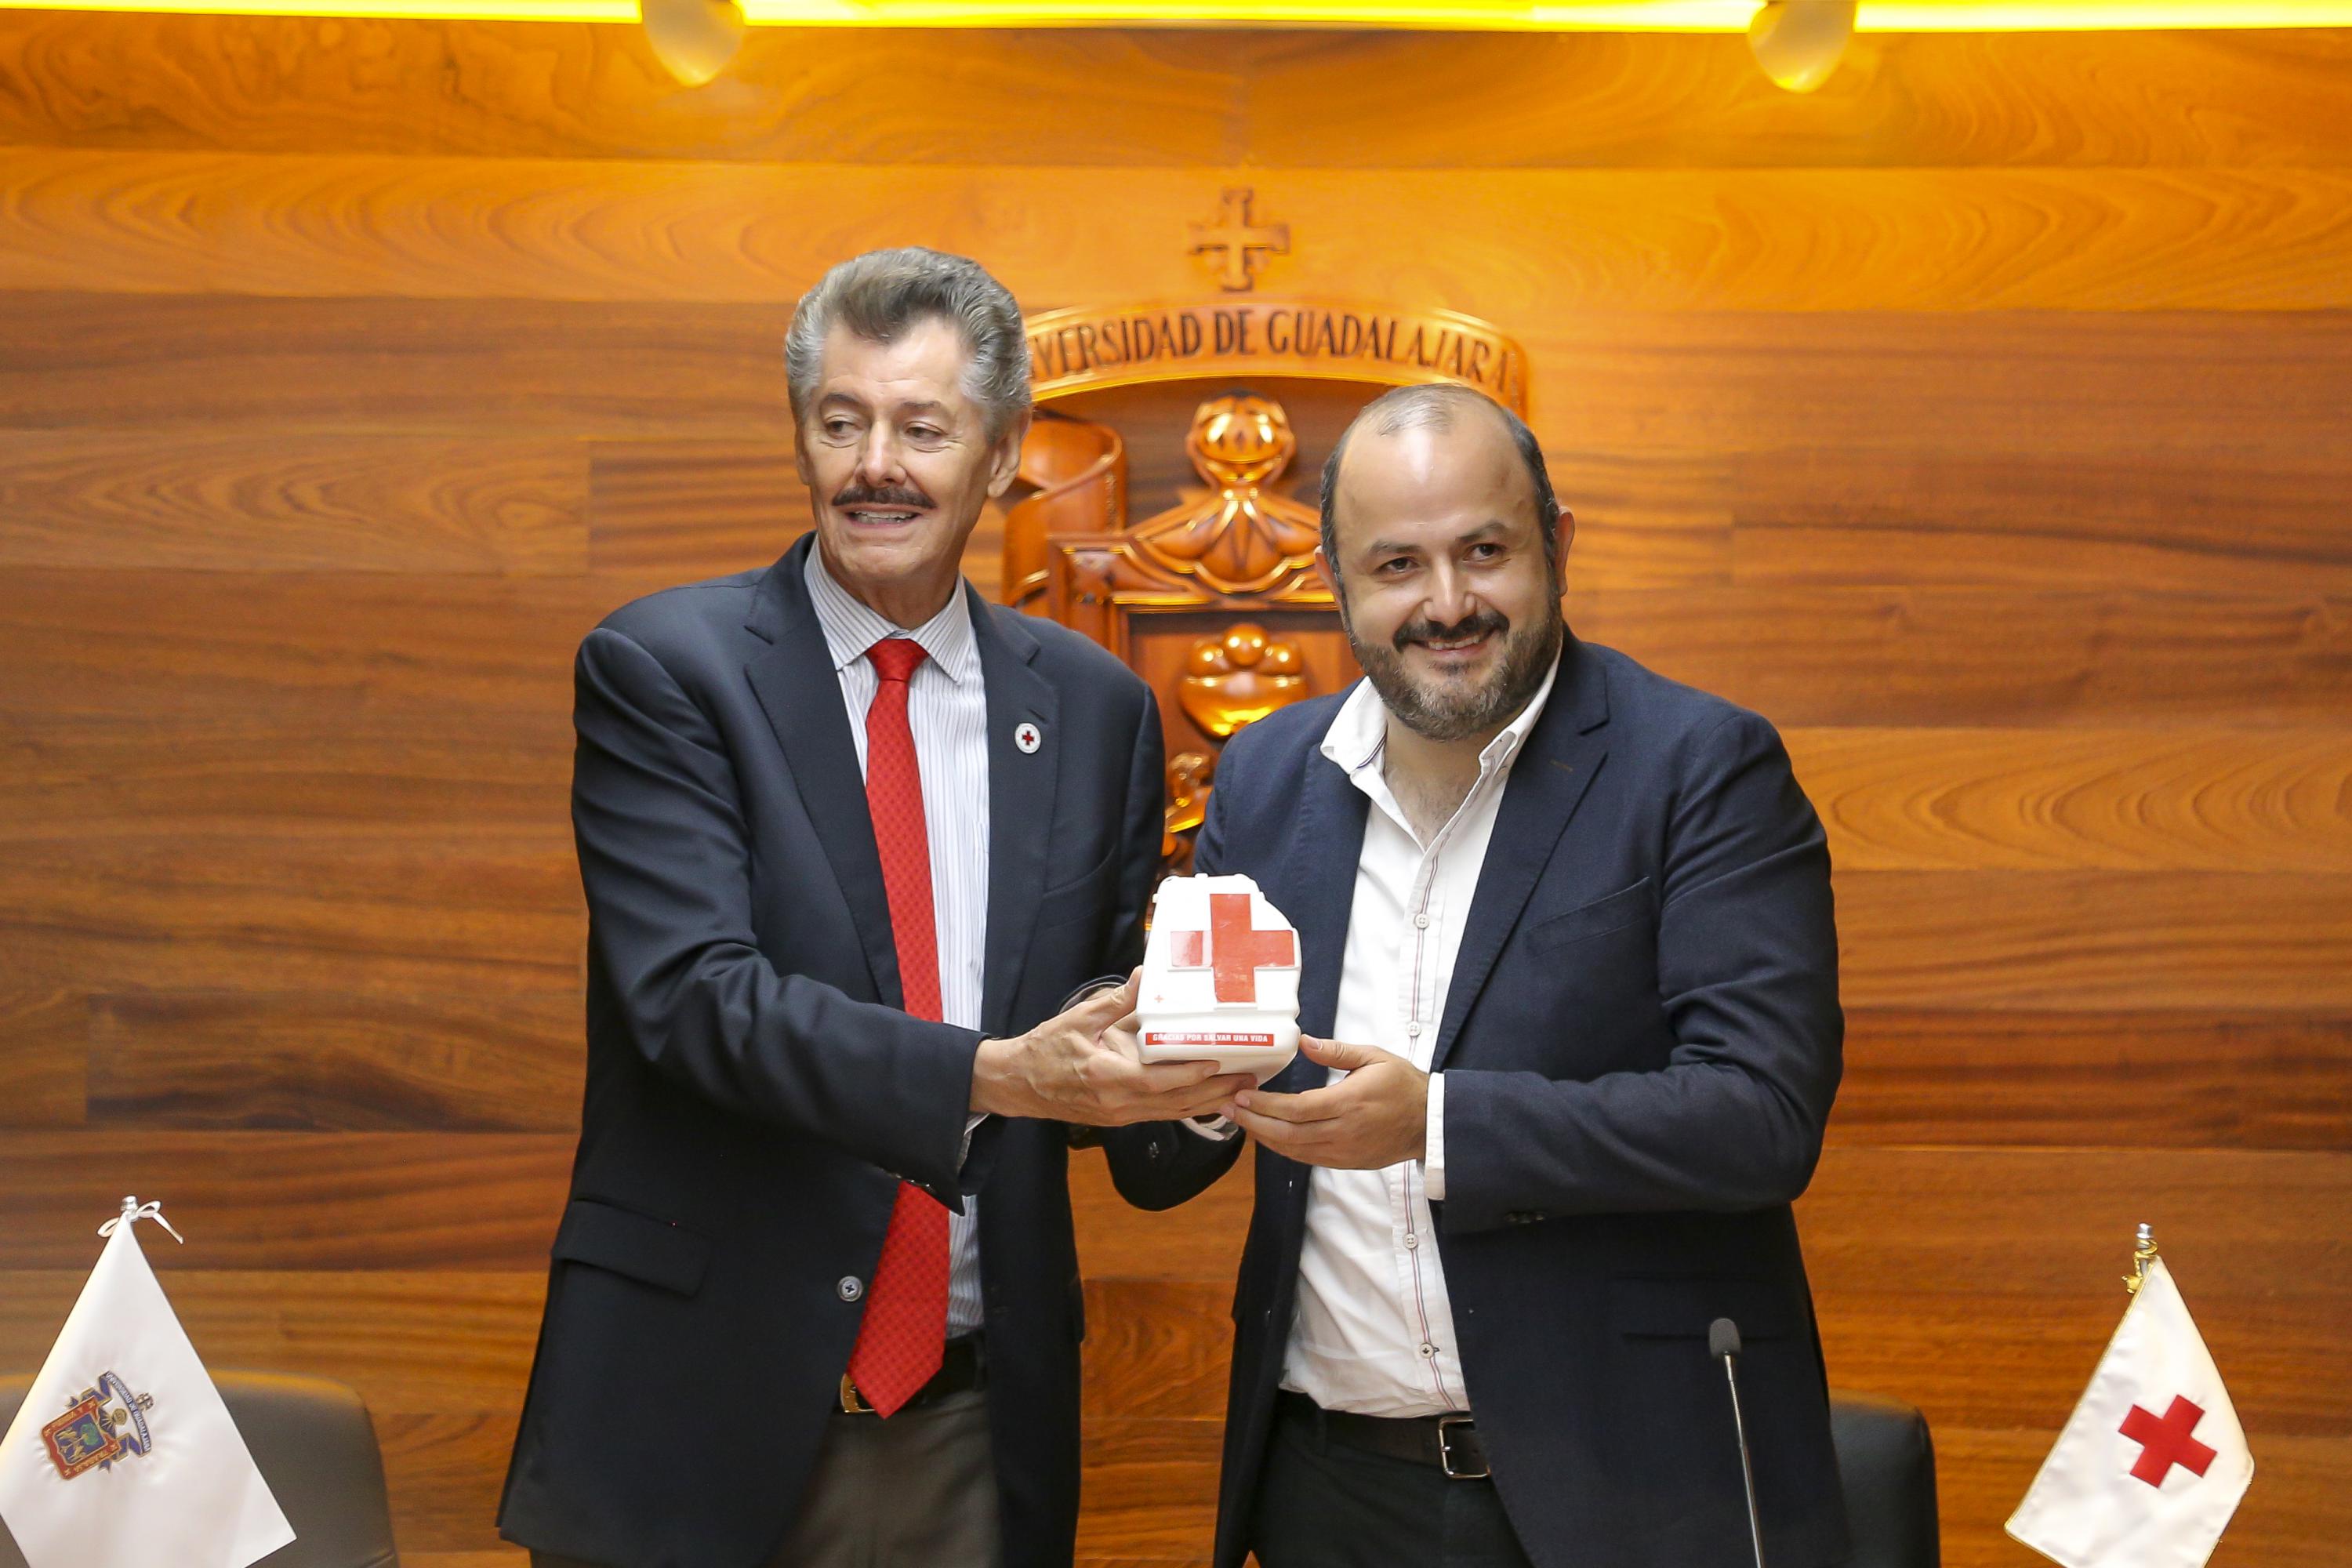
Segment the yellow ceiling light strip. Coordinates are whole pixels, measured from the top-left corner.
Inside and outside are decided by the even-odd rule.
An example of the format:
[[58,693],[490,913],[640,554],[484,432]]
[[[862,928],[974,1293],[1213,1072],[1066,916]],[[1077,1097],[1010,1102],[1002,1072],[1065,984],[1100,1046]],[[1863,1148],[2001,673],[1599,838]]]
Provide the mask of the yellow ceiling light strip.
[[[755,25],[787,26],[1017,27],[1022,26],[1246,26],[1540,31],[1745,32],[1758,0],[741,0],[745,16]],[[1856,28],[1874,32],[1973,32],[2352,27],[2351,0],[1862,0]],[[637,0],[0,0],[0,9],[57,9],[397,18],[635,23]]]

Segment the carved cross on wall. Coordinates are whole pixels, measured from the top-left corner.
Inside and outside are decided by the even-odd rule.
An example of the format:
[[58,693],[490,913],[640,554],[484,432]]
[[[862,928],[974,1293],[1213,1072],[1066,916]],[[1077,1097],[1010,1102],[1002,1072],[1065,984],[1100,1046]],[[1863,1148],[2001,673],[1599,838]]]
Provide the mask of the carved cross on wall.
[[1189,254],[1207,256],[1220,286],[1230,292],[1253,289],[1255,271],[1266,256],[1289,254],[1289,231],[1287,224],[1256,225],[1253,216],[1254,189],[1230,188],[1222,191],[1219,214],[1211,222],[1192,224]]

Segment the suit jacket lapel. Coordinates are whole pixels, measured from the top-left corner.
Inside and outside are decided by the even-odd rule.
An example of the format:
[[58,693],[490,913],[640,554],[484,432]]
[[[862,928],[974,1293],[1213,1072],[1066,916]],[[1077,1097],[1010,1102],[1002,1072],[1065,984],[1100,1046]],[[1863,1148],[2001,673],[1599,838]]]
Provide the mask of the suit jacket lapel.
[[831,655],[803,578],[814,534],[798,542],[769,572],[760,584],[749,629],[770,644],[746,665],[746,675],[773,730],[824,853],[846,901],[880,1001],[896,1007],[904,1005],[888,908],[864,784]]
[[[1301,976],[1299,1022],[1303,1032],[1328,1039],[1333,1027],[1356,880],[1370,801],[1338,764],[1322,756],[1318,750],[1306,758],[1296,827],[1276,879],[1265,890],[1300,933]],[[1290,1091],[1319,1085],[1326,1071],[1300,1056],[1267,1087]]]
[[1605,727],[1609,715],[1605,671],[1571,635],[1564,642],[1561,668],[1544,710],[1510,771],[1456,958],[1430,1070],[1442,1070],[1471,1006],[1487,981],[1496,960],[1606,755]]
[[[1040,647],[1017,613],[988,605],[966,585],[986,689],[990,865],[982,1017],[984,1033],[1004,1033],[1025,963],[1044,880],[1055,809],[1060,749],[1068,742],[1059,727],[1058,695],[1032,666]],[[1041,742],[1034,752],[1022,752],[1014,738],[1023,722],[1034,723]]]

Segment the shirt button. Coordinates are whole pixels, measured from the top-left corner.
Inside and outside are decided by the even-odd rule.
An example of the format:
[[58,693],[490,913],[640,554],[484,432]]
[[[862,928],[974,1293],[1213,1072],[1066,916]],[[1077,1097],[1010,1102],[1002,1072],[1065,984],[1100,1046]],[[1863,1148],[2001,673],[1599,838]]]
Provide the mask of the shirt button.
[[845,1302],[854,1302],[859,1300],[863,1293],[863,1283],[855,1276],[845,1276],[838,1282],[836,1288],[839,1298]]
[[1433,1343],[1423,1342],[1419,1347],[1419,1353],[1424,1358],[1433,1357],[1436,1349]]
[[1408,1024],[1406,1032],[1409,1037],[1417,1038],[1423,1030],[1421,1025],[1416,1021]]
[[1420,1241],[1417,1233],[1409,1232],[1404,1238],[1404,1246],[1409,1249],[1416,1249]]
[[1414,924],[1417,929],[1426,929],[1429,924],[1429,917],[1424,913],[1415,915]]

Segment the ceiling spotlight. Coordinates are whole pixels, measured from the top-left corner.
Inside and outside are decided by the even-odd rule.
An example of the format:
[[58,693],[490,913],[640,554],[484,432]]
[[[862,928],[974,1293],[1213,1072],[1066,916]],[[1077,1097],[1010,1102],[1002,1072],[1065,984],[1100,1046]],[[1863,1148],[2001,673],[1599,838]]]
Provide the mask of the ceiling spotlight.
[[680,82],[688,86],[701,86],[718,77],[740,48],[747,21],[738,0],[640,0],[641,23],[652,49],[664,67]]
[[1835,70],[1852,37],[1856,19],[1856,0],[1769,0],[1757,9],[1747,28],[1751,48],[1762,70],[1779,86],[1792,92],[1808,93],[1824,83]]

